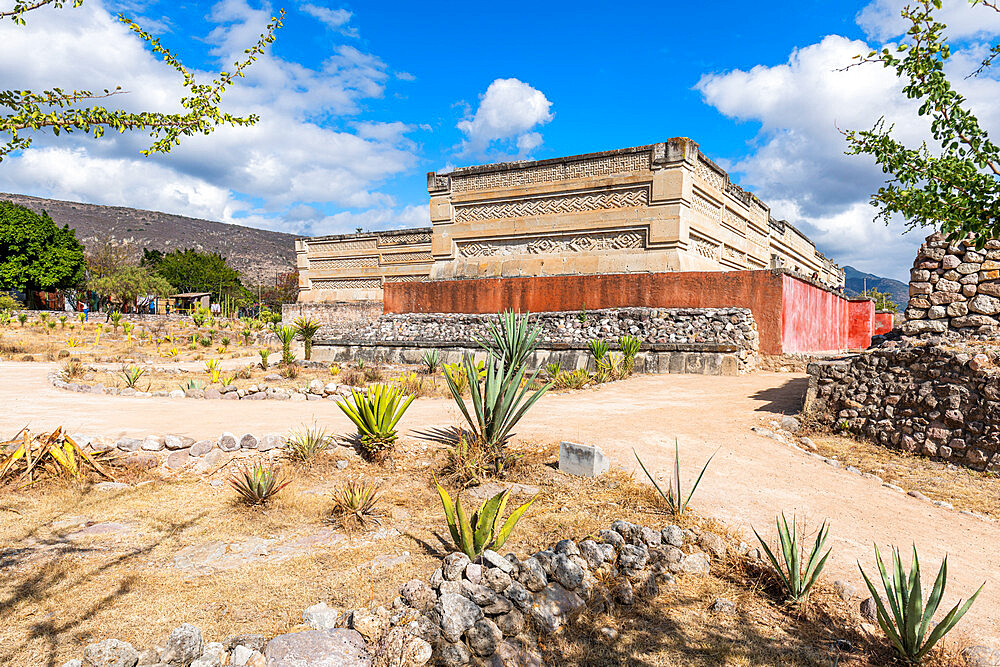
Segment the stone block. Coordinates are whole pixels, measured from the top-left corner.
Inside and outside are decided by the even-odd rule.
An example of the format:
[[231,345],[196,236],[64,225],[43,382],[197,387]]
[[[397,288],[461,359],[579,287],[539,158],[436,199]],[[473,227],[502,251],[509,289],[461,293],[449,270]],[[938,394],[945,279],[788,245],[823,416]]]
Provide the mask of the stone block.
[[563,441],[560,445],[559,471],[586,477],[597,477],[608,471],[610,463],[601,449],[595,446],[585,445]]

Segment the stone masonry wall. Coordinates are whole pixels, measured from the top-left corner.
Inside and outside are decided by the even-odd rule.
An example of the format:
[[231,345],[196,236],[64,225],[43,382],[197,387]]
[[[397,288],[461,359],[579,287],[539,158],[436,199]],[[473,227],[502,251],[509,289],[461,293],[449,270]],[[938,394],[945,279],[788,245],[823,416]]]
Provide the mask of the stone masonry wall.
[[809,366],[810,377],[804,412],[832,425],[841,427],[886,446],[974,467],[1000,471],[1000,356],[1000,344],[955,346],[939,342],[911,343],[890,341],[868,352],[833,361],[815,362]]
[[[532,313],[532,321],[542,325],[539,350],[584,349],[588,341],[600,338],[613,345],[621,335],[627,334],[643,338],[644,350],[709,352],[726,351],[737,359],[740,373],[755,368],[759,354],[759,335],[751,311],[745,308],[695,309],[622,308],[581,312]],[[316,349],[319,353],[324,347],[378,346],[386,349],[432,347],[477,348],[475,341],[486,334],[486,323],[498,321],[495,314],[408,314],[385,314],[370,324],[354,330],[345,337],[332,330],[323,329],[317,336]]]
[[949,243],[941,234],[933,234],[927,238],[918,251],[911,273],[909,300],[902,331],[906,335],[937,334],[953,331],[967,335],[994,334],[1000,324],[1000,240],[988,240],[982,250],[976,250],[972,242]]

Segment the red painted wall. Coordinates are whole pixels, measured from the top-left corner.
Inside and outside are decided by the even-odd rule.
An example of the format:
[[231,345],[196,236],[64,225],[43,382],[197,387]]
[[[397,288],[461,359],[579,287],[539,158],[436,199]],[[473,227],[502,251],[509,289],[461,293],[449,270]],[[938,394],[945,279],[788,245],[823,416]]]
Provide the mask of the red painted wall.
[[535,312],[590,310],[619,307],[745,307],[751,310],[758,326],[761,353],[771,355],[786,352],[826,351],[846,348],[848,339],[848,300],[785,274],[765,271],[681,272],[469,279],[410,283],[387,283],[384,287],[384,313],[490,313],[506,309]]
[[875,317],[874,334],[879,335],[885,334],[892,330],[894,326],[894,314],[890,312],[876,312]]
[[847,347],[851,349],[861,349],[866,348],[870,345],[875,326],[875,307],[873,301],[865,299],[848,301],[849,317],[849,326],[847,340]]

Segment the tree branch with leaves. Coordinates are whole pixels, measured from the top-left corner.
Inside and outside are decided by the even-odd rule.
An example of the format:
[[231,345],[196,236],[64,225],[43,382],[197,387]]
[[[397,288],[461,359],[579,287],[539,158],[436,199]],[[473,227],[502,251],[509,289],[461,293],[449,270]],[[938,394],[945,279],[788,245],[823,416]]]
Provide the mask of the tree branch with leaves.
[[[0,109],[7,109],[6,115],[0,116],[0,135],[7,137],[0,145],[0,161],[10,153],[27,148],[36,134],[49,131],[56,136],[77,131],[100,138],[108,131],[124,132],[147,131],[154,141],[141,154],[166,153],[179,144],[182,137],[210,133],[220,126],[251,126],[259,120],[257,115],[239,116],[220,110],[222,96],[239,78],[244,78],[247,70],[275,39],[275,33],[282,25],[284,14],[283,9],[277,17],[272,17],[256,43],[245,50],[229,71],[222,71],[209,83],[199,83],[190,69],[186,67],[176,55],[134,21],[121,13],[117,18],[150,47],[154,53],[179,74],[187,94],[179,100],[184,112],[168,113],[155,111],[133,112],[92,104],[97,101],[127,93],[118,86],[97,93],[87,90],[66,90],[55,87],[39,92],[27,90],[0,90]],[[0,19],[8,18],[20,25],[25,25],[25,13],[45,7],[61,8],[68,4],[66,0],[16,0],[12,9],[0,11]],[[84,0],[71,0],[72,7],[80,7]]]
[[[939,227],[949,240],[960,240],[972,236],[980,249],[987,239],[1000,237],[1000,148],[993,142],[970,109],[966,98],[955,90],[944,71],[945,64],[951,56],[945,25],[934,16],[941,8],[941,0],[917,0],[900,12],[910,25],[903,42],[858,57],[859,63],[876,63],[893,70],[905,82],[902,91],[908,98],[919,101],[918,115],[929,118],[931,136],[940,148],[932,151],[925,142],[918,147],[908,147],[893,136],[893,127],[881,119],[869,130],[844,132],[849,146],[847,153],[871,155],[889,178],[870,199],[879,212],[876,218],[888,223],[893,215],[902,215],[909,229],[924,226]],[[978,76],[991,66],[1000,49],[1000,44],[993,46],[979,68],[968,76]],[[995,1],[971,0],[970,4],[987,10],[1000,11]]]

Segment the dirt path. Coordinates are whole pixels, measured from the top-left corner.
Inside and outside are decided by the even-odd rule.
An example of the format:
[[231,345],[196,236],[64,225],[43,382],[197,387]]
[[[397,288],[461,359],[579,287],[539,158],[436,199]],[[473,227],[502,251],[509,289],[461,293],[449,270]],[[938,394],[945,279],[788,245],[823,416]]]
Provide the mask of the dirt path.
[[[1000,553],[997,549],[1000,527],[902,495],[749,431],[763,413],[795,413],[805,389],[804,376],[762,373],[738,378],[683,375],[643,376],[593,390],[549,396],[540,401],[521,426],[518,436],[549,442],[567,440],[599,445],[615,463],[631,471],[637,467],[631,449],[636,448],[649,467],[665,472],[671,470],[674,438],[680,441],[685,478],[690,480],[710,454],[718,452],[693,503],[699,511],[723,520],[751,536],[750,524],[773,537],[773,517],[779,512],[794,513],[814,528],[824,519],[830,519],[833,554],[828,565],[828,578],[851,581],[861,594],[864,588],[856,562],[874,572],[873,544],[907,547],[914,542],[922,557],[925,582],[931,582],[942,556],[949,555],[949,582],[945,604],[970,594],[985,580],[988,585],[959,628],[978,641],[1000,645]],[[215,437],[221,432],[283,432],[314,419],[334,432],[350,431],[349,423],[332,401],[302,402],[268,401],[238,402],[179,399],[142,399],[70,393],[50,386],[44,378],[52,365],[4,362],[0,367],[0,434],[9,434],[27,424],[38,431],[62,424],[70,430],[112,436],[176,433],[197,438]],[[458,413],[451,400],[422,399],[415,402],[404,420],[411,436],[460,423]]]

